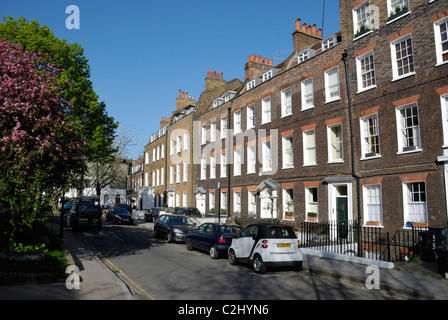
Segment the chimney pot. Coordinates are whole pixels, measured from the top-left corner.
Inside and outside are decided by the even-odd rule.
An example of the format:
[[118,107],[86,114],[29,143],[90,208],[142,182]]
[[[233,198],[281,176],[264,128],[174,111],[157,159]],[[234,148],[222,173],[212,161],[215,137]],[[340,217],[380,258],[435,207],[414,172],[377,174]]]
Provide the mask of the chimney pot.
[[220,77],[220,79],[223,79],[223,72],[221,72]]
[[306,25],[307,27],[306,23],[303,23],[302,26],[301,31],[306,32]]
[[179,99],[181,96],[181,89],[179,89]]
[[301,19],[299,18],[300,19],[296,19],[296,31],[299,31],[300,29]]
[[318,37],[322,37],[322,29],[318,29],[317,32],[317,34],[316,34]]
[[313,35],[316,35],[316,24],[314,24],[310,27],[313,28],[311,30]]
[[311,26],[307,26],[307,31],[306,29],[307,34],[311,34],[311,28],[312,30]]

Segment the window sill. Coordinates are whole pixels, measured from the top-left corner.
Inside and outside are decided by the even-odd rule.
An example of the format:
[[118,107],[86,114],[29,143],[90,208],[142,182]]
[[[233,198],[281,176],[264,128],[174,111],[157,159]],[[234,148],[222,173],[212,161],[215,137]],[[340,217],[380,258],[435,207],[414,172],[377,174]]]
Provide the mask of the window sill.
[[292,116],[292,113],[285,115],[281,115],[281,119],[286,118]]
[[282,170],[294,169],[294,166],[289,166],[287,167],[282,167]]
[[337,98],[335,98],[331,100],[327,100],[326,99],[325,104],[329,104],[337,101],[339,101],[342,99],[339,97]]
[[328,164],[340,164],[344,163],[344,160],[342,159],[338,159],[334,160],[331,160],[326,163]]
[[388,25],[402,18],[411,14],[411,12],[408,8],[407,11],[403,13],[400,13],[402,12],[393,15],[388,18],[388,22],[385,24]]
[[444,65],[447,65],[448,63],[448,59],[447,61],[439,62],[434,66],[437,67]]
[[358,89],[357,94],[360,94],[373,89],[377,88],[377,86],[375,85],[373,86],[372,86],[365,88]]
[[422,149],[420,148],[418,148],[414,150],[404,151],[398,151],[397,154],[398,155],[408,154],[422,152]]
[[395,77],[390,81],[393,82],[398,81],[412,76],[416,75],[416,74],[415,70],[414,72],[409,73],[405,75],[397,77]]
[[304,164],[303,167],[317,166],[317,163],[313,162],[315,163],[312,163]]
[[309,107],[303,108],[302,107],[301,111],[305,111],[308,110],[313,109],[316,107],[314,105]]
[[372,33],[374,31],[370,29],[366,29],[365,31],[362,31],[354,35],[354,37],[353,41],[356,41]]
[[360,158],[360,161],[370,160],[373,159],[377,159],[381,158],[381,155],[374,155],[376,156],[365,157],[365,156]]

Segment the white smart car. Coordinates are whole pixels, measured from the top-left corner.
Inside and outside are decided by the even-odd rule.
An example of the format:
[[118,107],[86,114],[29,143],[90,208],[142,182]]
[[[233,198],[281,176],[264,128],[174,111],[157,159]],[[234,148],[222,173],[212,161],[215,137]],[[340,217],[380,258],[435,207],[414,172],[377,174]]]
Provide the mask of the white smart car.
[[266,272],[268,267],[290,267],[298,271],[302,269],[303,257],[300,247],[300,243],[292,227],[278,224],[273,224],[256,223],[247,225],[237,238],[233,239],[232,243],[228,251],[228,259],[231,264],[236,264],[240,262],[252,264],[255,272],[260,273]]

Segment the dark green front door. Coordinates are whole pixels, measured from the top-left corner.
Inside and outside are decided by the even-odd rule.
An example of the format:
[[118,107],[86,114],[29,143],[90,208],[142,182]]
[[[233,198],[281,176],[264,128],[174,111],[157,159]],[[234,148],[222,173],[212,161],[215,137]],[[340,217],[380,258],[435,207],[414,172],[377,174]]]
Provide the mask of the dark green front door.
[[336,199],[337,221],[338,234],[338,238],[347,238],[348,230],[348,217],[347,198],[345,197],[337,197]]

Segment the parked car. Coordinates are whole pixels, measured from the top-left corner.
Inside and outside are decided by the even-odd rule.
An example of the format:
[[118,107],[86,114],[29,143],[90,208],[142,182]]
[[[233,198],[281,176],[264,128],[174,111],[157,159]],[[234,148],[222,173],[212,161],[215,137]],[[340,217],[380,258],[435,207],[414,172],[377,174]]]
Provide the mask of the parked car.
[[124,223],[133,224],[133,220],[131,215],[130,213],[127,209],[120,207],[112,207],[108,212],[106,216],[106,222],[110,222],[111,221],[114,223]]
[[158,219],[158,217],[162,214],[163,214],[167,213],[165,208],[154,207],[154,208],[148,210],[147,214],[145,214],[145,221],[149,222],[153,222]]
[[154,222],[154,237],[162,237],[166,238],[170,242],[178,241],[180,242],[184,242],[188,233],[194,230],[197,224],[194,220],[189,217],[178,215],[163,214]]
[[70,202],[66,202],[63,207],[63,213],[64,215],[68,214],[68,213],[70,210],[72,205],[72,201],[68,201]]
[[192,232],[187,235],[186,242],[187,249],[190,250],[197,249],[207,251],[212,259],[218,259],[220,255],[227,254],[233,238],[236,238],[243,228],[239,225],[227,224],[220,225],[219,223],[204,223]]
[[189,208],[183,207],[179,207],[181,208],[177,208],[174,210],[174,214],[197,217],[202,217],[202,215],[200,211],[197,208],[193,207],[187,207]]
[[292,227],[278,224],[270,224],[257,223],[248,225],[237,238],[233,240],[228,252],[228,257],[230,264],[236,264],[240,262],[252,264],[255,272],[260,273],[266,272],[268,267],[290,267],[298,271],[302,269],[303,257],[300,247],[300,243]]
[[102,205],[102,212],[103,216],[106,216],[108,211],[110,210],[110,206],[108,205]]
[[94,227],[98,230],[102,230],[102,212],[98,197],[78,197],[73,200],[70,209],[67,214],[66,221],[65,220],[66,227],[70,227],[75,230],[81,227]]

